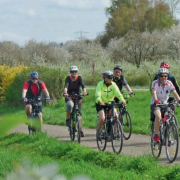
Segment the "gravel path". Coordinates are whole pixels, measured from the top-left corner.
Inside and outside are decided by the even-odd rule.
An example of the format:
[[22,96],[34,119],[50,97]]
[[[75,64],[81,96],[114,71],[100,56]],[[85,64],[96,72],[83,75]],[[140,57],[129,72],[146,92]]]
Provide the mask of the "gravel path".
[[[145,154],[151,154],[150,141],[150,136],[137,134],[132,134],[131,138],[128,140],[124,140],[123,145],[122,154],[126,155],[135,156],[139,156]],[[70,139],[68,129],[66,126],[62,126],[54,125],[43,124],[42,129],[42,131],[47,133],[50,136],[57,138],[58,140],[65,141],[70,141]],[[84,128],[85,138],[84,136],[81,140],[81,145],[84,146],[88,146],[92,149],[97,151],[98,150],[96,142],[95,129],[90,129]],[[164,165],[167,165],[180,164],[180,157],[179,152],[175,162],[171,164],[167,161],[165,150],[165,146],[163,146],[161,155],[159,159],[159,162]],[[23,124],[16,126],[13,130],[9,131],[11,132],[24,133],[28,133],[27,125]],[[112,152],[111,142],[108,142],[107,145],[106,151]],[[76,140],[77,142],[77,137]]]

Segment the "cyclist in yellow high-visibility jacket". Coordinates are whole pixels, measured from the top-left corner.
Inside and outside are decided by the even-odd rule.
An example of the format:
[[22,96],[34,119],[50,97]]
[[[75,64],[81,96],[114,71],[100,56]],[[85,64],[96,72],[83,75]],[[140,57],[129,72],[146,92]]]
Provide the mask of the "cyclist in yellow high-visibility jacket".
[[[104,79],[105,80],[100,81],[97,85],[95,94],[96,100],[96,109],[99,116],[99,121],[97,133],[98,139],[100,135],[100,131],[101,127],[102,126],[105,119],[105,114],[104,110],[108,107],[105,106],[105,103],[109,103],[114,100],[114,97],[118,98],[120,102],[123,102],[123,104],[126,104],[126,102],[121,93],[119,89],[116,84],[117,83],[112,82],[113,80],[113,73],[110,71],[105,71],[104,73],[103,71]],[[111,114],[110,106],[109,108],[108,106],[109,114]],[[116,109],[114,109],[115,114],[117,115]]]

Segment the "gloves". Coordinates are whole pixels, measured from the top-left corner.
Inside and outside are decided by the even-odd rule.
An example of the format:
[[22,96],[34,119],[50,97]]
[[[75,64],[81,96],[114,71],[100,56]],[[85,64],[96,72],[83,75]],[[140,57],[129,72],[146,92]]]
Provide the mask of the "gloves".
[[159,100],[155,100],[154,103],[156,104],[160,104],[162,102]]
[[46,101],[49,102],[51,100],[50,97],[45,98]]
[[27,98],[21,98],[23,99],[21,100],[26,102],[27,100]]

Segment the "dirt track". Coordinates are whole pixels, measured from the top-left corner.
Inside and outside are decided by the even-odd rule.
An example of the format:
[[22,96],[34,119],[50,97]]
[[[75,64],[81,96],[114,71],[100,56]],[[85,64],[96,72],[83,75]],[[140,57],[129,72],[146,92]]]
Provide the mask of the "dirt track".
[[[151,154],[150,141],[150,136],[134,134],[132,134],[131,138],[128,140],[124,140],[122,152],[122,154],[126,155],[135,156],[139,156],[145,154]],[[69,133],[68,132],[68,128],[65,126],[43,124],[42,131],[47,133],[50,136],[56,137],[58,140],[65,141],[70,141]],[[88,146],[92,149],[94,150],[98,150],[97,147],[95,133],[95,129],[88,129],[84,128],[85,137],[81,139],[81,145],[84,146]],[[175,162],[171,164],[167,160],[165,151],[165,147],[163,146],[161,155],[159,159],[159,162],[164,165],[180,164],[180,156],[179,152]],[[23,124],[21,124],[13,129],[11,132],[26,133],[28,133],[27,125]],[[108,142],[107,145],[106,151],[112,152],[111,142]]]

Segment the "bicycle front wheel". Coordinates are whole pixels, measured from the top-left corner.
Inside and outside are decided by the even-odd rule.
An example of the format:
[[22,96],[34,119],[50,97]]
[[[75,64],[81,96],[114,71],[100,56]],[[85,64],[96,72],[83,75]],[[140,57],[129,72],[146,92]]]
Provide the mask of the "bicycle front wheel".
[[77,135],[78,143],[82,142],[81,141],[81,123],[80,118],[81,117],[77,116],[76,127],[77,131]]
[[113,120],[111,130],[111,138],[112,148],[114,152],[114,153],[119,154],[121,153],[123,145],[123,132],[121,124],[119,121],[120,120],[115,119],[117,120]]
[[175,159],[176,159],[178,151],[179,145],[179,139],[177,127],[174,123],[169,123],[171,124],[167,125],[166,134],[166,152],[167,158],[171,164]]
[[171,115],[173,116],[171,117],[175,124],[176,124],[177,130],[179,130],[179,124],[177,119],[175,115]]
[[100,137],[98,137],[97,133],[98,125],[98,121],[97,123],[96,132],[96,136],[97,146],[99,150],[104,151],[106,149],[107,139],[107,132],[106,123],[103,124],[100,130]]
[[69,130],[70,138],[73,142],[75,138],[75,128],[76,130],[75,125],[75,120],[74,122],[71,118],[70,122],[71,120],[71,123],[69,127]]
[[131,137],[132,129],[132,122],[131,117],[129,113],[130,112],[125,111],[121,118],[122,118],[121,123],[123,127],[123,136],[125,140],[127,140]]
[[[158,158],[160,156],[162,148],[162,143],[160,142],[158,143],[154,141],[154,134],[155,136],[154,127],[154,122],[152,122],[151,127],[151,148],[153,156],[153,157]],[[162,136],[161,131],[160,132],[160,136]]]

